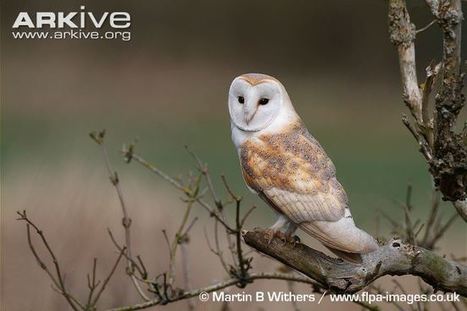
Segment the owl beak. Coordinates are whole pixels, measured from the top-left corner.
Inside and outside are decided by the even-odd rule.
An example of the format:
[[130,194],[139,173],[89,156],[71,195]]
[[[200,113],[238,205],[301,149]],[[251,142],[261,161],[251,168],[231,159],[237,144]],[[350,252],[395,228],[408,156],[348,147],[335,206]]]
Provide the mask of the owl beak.
[[246,124],[248,125],[254,117],[258,109],[256,107],[253,109],[246,109],[244,115],[244,119]]

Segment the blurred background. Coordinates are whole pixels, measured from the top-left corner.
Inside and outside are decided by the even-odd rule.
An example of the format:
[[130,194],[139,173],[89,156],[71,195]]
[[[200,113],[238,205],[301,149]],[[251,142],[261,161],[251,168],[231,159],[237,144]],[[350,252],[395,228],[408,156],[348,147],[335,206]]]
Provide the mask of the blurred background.
[[[108,179],[101,153],[87,134],[94,129],[107,129],[107,143],[113,165],[118,170],[133,222],[134,252],[142,255],[152,276],[166,271],[168,258],[161,230],[174,234],[184,208],[179,193],[136,164],[125,164],[119,152],[123,144],[138,139],[137,152],[172,176],[186,175],[195,163],[183,148],[187,145],[208,163],[216,185],[221,192],[220,174],[225,174],[237,192],[245,195],[245,208],[254,204],[259,206],[247,223],[247,228],[270,226],[274,221],[273,212],[244,186],[236,154],[230,139],[230,128],[226,101],[228,88],[233,77],[246,72],[261,72],[275,76],[285,85],[299,114],[333,160],[340,180],[349,195],[353,214],[358,225],[374,235],[390,237],[390,228],[379,215],[379,209],[402,221],[402,210],[397,202],[404,201],[408,183],[414,188],[413,202],[417,215],[423,219],[430,205],[431,183],[427,168],[414,140],[402,124],[401,115],[407,112],[402,101],[397,55],[388,38],[386,1],[365,0],[351,1],[304,1],[227,0],[81,1],[5,1],[1,8],[1,66],[3,187],[2,200],[2,282],[5,310],[67,310],[64,299],[52,290],[49,279],[37,265],[27,246],[24,225],[16,221],[16,211],[26,209],[30,217],[42,227],[64,268],[69,289],[82,298],[87,297],[86,274],[91,269],[93,257],[98,257],[101,278],[117,254],[106,233],[106,227],[111,228],[119,239],[123,239],[119,202]],[[131,41],[111,40],[13,40],[11,26],[19,11],[78,11],[80,5],[97,14],[106,11],[128,11],[132,16]],[[221,267],[209,252],[202,232],[204,227],[211,229],[211,222],[199,207],[194,213],[202,219],[195,226],[188,252],[193,287],[204,286],[224,278]],[[137,297],[121,265],[99,307],[106,308],[137,302]],[[440,60],[440,32],[435,26],[417,36],[417,57],[420,75],[432,59]],[[464,224],[459,220],[445,236],[438,253],[461,257],[466,255],[466,233]],[[412,19],[420,29],[431,21],[429,13],[421,1],[411,4]],[[229,306],[234,310],[293,310],[290,304],[237,304]],[[286,284],[278,281],[259,281],[243,291],[266,290],[287,290]],[[257,255],[252,264],[260,270],[274,271],[280,264]],[[326,303],[319,310],[360,310],[357,305]],[[198,304],[198,310],[220,310],[221,304]],[[161,308],[171,310],[186,308],[184,301]],[[441,210],[447,217],[455,211],[449,204],[443,204]],[[417,283],[413,277],[403,277],[409,288]],[[309,289],[299,285],[297,291],[305,294]],[[319,248],[315,242],[305,238],[305,242]]]

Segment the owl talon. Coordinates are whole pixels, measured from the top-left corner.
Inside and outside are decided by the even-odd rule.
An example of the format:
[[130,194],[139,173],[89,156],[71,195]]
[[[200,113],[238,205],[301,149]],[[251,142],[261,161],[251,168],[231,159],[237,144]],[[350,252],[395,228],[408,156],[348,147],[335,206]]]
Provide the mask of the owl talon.
[[287,242],[287,238],[285,234],[282,232],[278,230],[271,229],[267,229],[263,232],[265,232],[265,235],[268,241],[268,244],[269,246],[274,238],[278,238],[285,243]]
[[278,235],[279,239],[281,240],[283,244],[282,245],[284,246],[289,242],[288,237],[284,234],[280,234],[282,235]]
[[292,236],[292,235],[285,234],[285,242],[288,243],[293,244],[291,245],[296,246],[298,244],[300,244],[300,238],[296,235]]
[[294,246],[297,244],[300,244],[301,242],[300,238],[296,235],[295,235],[292,237]]
[[270,245],[274,237],[274,231],[270,229],[266,229],[265,231],[264,229],[265,237],[266,237],[268,241],[268,245]]

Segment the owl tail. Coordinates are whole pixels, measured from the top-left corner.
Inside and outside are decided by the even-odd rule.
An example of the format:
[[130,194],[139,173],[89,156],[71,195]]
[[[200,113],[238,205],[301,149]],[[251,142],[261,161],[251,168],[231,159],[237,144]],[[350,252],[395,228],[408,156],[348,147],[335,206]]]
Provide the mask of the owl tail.
[[361,262],[361,254],[369,253],[377,249],[378,245],[375,239],[369,234],[355,226],[353,219],[349,217],[345,217],[335,222],[319,221],[301,223],[299,227],[304,231],[321,242],[334,253],[338,256],[348,261],[359,263]]

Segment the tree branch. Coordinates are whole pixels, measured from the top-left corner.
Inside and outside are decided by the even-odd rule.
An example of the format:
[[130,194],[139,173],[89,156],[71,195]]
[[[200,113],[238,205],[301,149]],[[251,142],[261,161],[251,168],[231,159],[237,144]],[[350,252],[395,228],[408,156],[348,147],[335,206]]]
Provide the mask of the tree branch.
[[[63,295],[72,309],[76,311],[80,309],[83,310],[84,308],[82,304],[72,295],[69,292],[65,286],[64,278],[63,274],[61,270],[60,264],[54,252],[48,242],[42,230],[41,230],[27,217],[26,211],[18,212],[17,213],[20,217],[17,219],[26,222],[27,239],[29,247],[35,258],[40,267],[47,273],[49,277],[52,281],[56,288],[59,293]],[[50,258],[52,260],[55,271],[55,276],[54,274],[45,263],[38,254],[36,250],[32,241],[31,234],[31,226],[35,231],[40,238],[44,247],[45,247]]]
[[127,271],[138,294],[145,300],[149,300],[149,298],[144,291],[138,281],[134,274],[133,258],[132,249],[131,229],[130,229],[132,220],[129,216],[122,189],[121,189],[119,176],[118,176],[117,172],[113,170],[108,154],[105,144],[104,140],[106,132],[104,129],[100,131],[94,131],[89,134],[92,139],[99,145],[102,151],[107,171],[110,180],[116,191],[120,204],[123,217],[122,220],[122,225],[124,229],[125,239],[125,247],[127,250]]
[[[442,31],[443,37],[443,56],[440,64],[427,67],[427,77],[424,84],[419,85],[416,72],[415,45],[415,38],[416,34],[415,25],[411,23],[405,0],[389,0],[389,30],[391,42],[396,46],[398,51],[404,99],[412,115],[414,124],[411,124],[407,117],[403,117],[403,122],[417,141],[427,162],[436,187],[441,191],[444,200],[451,201],[462,218],[467,222],[467,208],[465,202],[467,198],[467,149],[462,133],[455,133],[454,128],[460,112],[464,105],[465,99],[462,92],[464,75],[461,70],[461,27],[462,15],[461,0],[425,0],[436,22]],[[442,82],[436,94],[433,112],[429,112],[429,100],[434,82],[438,78]]]
[[403,90],[403,98],[405,102],[417,123],[422,123],[422,95],[418,83],[416,70],[415,51],[415,46],[414,44],[416,32],[415,25],[411,23],[409,14],[405,5],[405,1],[401,0],[391,0],[389,3],[389,20],[390,38],[391,42],[397,46],[399,56]]
[[319,283],[321,287],[326,288],[338,293],[354,293],[364,288],[377,279],[385,275],[405,275],[409,274],[418,276],[436,289],[451,292],[456,292],[465,297],[467,296],[467,267],[459,263],[444,258],[431,251],[405,243],[398,239],[393,239],[374,252],[363,256],[363,263],[358,265],[330,257],[303,244],[284,243],[278,239],[273,239],[270,243],[267,234],[262,231],[243,231],[243,238],[248,245],[308,276]]
[[[461,22],[463,18],[461,4],[461,0],[444,0],[439,3],[438,13],[436,16],[437,21],[443,33],[443,76],[441,82],[441,87],[435,99],[435,107],[437,112],[434,119],[435,135],[434,153],[437,159],[436,166],[432,169],[435,173],[435,184],[439,186],[446,200],[454,202],[462,200],[466,200],[467,178],[467,148],[464,142],[461,134],[456,134],[453,129],[459,114],[464,105],[465,99],[462,92],[464,75],[461,70],[461,30],[462,26]],[[463,215],[463,219],[467,221],[467,215]]]
[[[162,300],[158,298],[144,303],[109,309],[106,311],[127,311],[140,310],[148,308],[157,305],[170,303],[190,298],[195,297],[199,295],[204,292],[208,293],[236,285],[240,281],[236,278],[232,278],[225,281],[202,288],[197,289],[180,293],[180,295],[174,297],[167,301]],[[248,275],[248,279],[250,283],[256,280],[266,279],[271,280],[281,280],[290,281],[308,284],[315,286],[317,284],[314,281],[306,277],[299,276],[295,276],[291,274],[275,273],[256,273]]]

